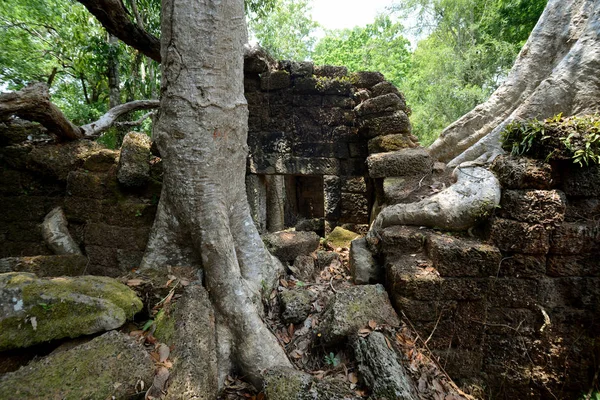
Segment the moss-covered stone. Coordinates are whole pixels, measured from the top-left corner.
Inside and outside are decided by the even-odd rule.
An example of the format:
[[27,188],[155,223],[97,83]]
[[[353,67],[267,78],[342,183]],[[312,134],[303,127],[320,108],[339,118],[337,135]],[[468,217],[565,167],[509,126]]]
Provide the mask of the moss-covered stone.
[[72,276],[77,276],[83,274],[89,260],[84,255],[53,255],[51,256],[14,257],[0,259],[0,273],[13,272],[26,272],[33,273],[41,277]]
[[156,315],[154,320],[156,327],[154,334],[154,338],[155,337],[162,342],[167,343],[171,343],[175,332],[175,319],[173,316],[174,309],[172,308],[167,312],[165,312],[165,309],[161,309]]
[[152,380],[154,367],[151,359],[141,344],[122,334],[112,331],[68,351],[57,353],[23,367],[17,371],[0,376],[0,399],[66,399],[70,400],[89,399],[103,400],[113,398],[121,399],[130,398],[135,394],[140,381],[144,381],[144,387],[150,387]]
[[310,399],[309,392],[311,386],[313,382],[312,376],[300,371],[290,368],[278,368],[268,371],[265,375],[265,391],[266,395],[269,400],[306,400]]
[[0,350],[25,347],[38,343],[65,337],[76,337],[117,328],[142,309],[142,303],[132,290],[113,279],[105,277],[87,276],[73,278],[65,277],[50,279],[37,278],[34,274],[13,272],[0,275]]
[[351,241],[361,236],[356,233],[342,228],[338,226],[326,237],[326,241],[330,243],[334,248],[349,248]]
[[150,178],[150,174],[151,140],[145,133],[131,132],[124,137],[119,160],[117,176],[119,182],[127,187],[140,187],[146,185]]

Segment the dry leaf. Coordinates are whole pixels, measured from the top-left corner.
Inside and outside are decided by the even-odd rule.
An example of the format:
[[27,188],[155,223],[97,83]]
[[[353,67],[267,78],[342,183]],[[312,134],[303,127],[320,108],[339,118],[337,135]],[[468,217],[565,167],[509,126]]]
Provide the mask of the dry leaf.
[[377,322],[373,320],[369,320],[368,325],[372,330],[375,330],[377,326]]
[[282,286],[287,288],[289,285],[289,283],[284,279],[280,279],[280,283]]
[[392,346],[388,338],[384,336],[387,346],[390,349],[388,350],[393,350]]
[[363,328],[358,331],[358,335],[362,337],[365,337],[370,335],[371,332],[372,334],[372,330],[368,328]]
[[127,281],[127,286],[131,286],[133,287],[141,285],[141,284],[145,282],[141,279],[132,279]]
[[166,345],[161,343],[158,347],[159,362],[164,362],[169,358],[170,352],[170,348]]
[[356,373],[349,373],[348,376],[348,381],[352,383],[353,384],[357,384],[358,382],[358,377]]
[[294,325],[291,322],[290,325],[288,327],[288,333],[290,337],[293,337],[295,329]]

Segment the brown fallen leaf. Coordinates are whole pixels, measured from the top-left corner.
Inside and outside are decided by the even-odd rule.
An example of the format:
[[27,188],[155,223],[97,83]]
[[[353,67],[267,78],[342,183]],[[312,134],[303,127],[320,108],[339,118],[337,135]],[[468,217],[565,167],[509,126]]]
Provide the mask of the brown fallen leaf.
[[373,320],[369,320],[368,325],[372,330],[375,330],[377,326],[377,322]]
[[364,337],[369,336],[372,332],[373,331],[369,328],[363,328],[358,331],[358,335],[361,337]]
[[161,343],[158,347],[157,352],[159,356],[159,360],[158,361],[162,363],[166,361],[169,358],[170,354],[170,348],[166,345]]
[[389,340],[385,335],[384,338],[386,342],[387,346],[390,349],[388,350],[393,350],[392,346]]
[[358,382],[358,377],[356,373],[349,373],[348,376],[348,381],[353,384],[357,384]]
[[135,279],[131,279],[127,281],[127,286],[129,286],[133,287],[138,286],[144,283],[145,283],[145,281],[141,279],[137,278]]

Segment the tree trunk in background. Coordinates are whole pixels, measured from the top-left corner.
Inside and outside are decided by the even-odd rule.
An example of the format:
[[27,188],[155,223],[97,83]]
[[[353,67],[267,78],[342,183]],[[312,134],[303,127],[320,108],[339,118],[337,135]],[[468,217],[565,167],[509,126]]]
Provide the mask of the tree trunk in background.
[[276,281],[281,267],[266,250],[251,218],[245,190],[248,110],[243,87],[243,46],[246,41],[246,30],[243,0],[163,0],[161,17],[161,45],[162,75],[160,112],[153,132],[165,165],[162,193],[154,226],[141,268],[163,269],[168,265],[195,262],[204,269],[205,283],[220,324],[218,341],[223,345],[222,337],[231,336],[233,361],[254,384],[261,384],[261,372],[270,368],[291,365],[280,345],[261,319],[260,291],[262,286],[270,288]]
[[108,65],[108,72],[107,70],[109,89],[109,109],[115,107],[120,104],[120,89],[118,53],[118,38],[108,33],[108,39],[109,51],[107,63]]
[[597,112],[600,108],[600,3],[596,0],[549,0],[545,10],[518,57],[506,80],[492,95],[489,100],[480,105],[446,128],[431,146],[430,151],[434,157],[453,166],[468,161],[488,162],[503,152],[500,142],[500,133],[510,121],[536,118],[543,119],[562,112],[564,116]]

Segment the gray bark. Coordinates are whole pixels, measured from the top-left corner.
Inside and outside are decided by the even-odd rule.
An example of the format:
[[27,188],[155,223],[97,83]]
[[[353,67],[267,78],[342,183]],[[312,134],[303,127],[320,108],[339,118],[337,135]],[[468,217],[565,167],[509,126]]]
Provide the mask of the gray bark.
[[[187,235],[189,244],[200,258],[209,295],[218,317],[230,332],[233,344],[233,357],[240,369],[254,384],[261,385],[261,372],[274,367],[291,366],[282,348],[261,319],[259,295],[261,285],[271,286],[276,280],[281,268],[266,251],[252,220],[245,192],[245,171],[247,151],[247,124],[248,112],[243,90],[243,44],[247,40],[243,0],[166,0],[162,2],[161,24],[162,94],[158,118],[153,134],[163,159],[165,172],[159,210],[144,259],[142,268],[164,268],[163,261],[184,253],[173,239],[178,235]],[[164,246],[160,232],[168,232],[168,246]]]
[[60,207],[56,207],[46,215],[41,227],[43,239],[51,250],[58,255],[82,255],[81,251],[77,244],[72,238],[68,229],[68,223],[65,215],[63,211]]
[[118,44],[118,38],[110,33],[108,35],[108,43],[110,50],[108,58],[108,72],[107,70],[109,89],[109,108],[113,108],[120,104],[120,91],[119,66],[118,57],[116,56],[116,52]]
[[500,133],[510,121],[535,118],[544,119],[561,112],[564,116],[597,112],[600,108],[600,27],[600,2],[592,0],[549,0],[545,10],[518,57],[506,80],[492,95],[489,100],[474,109],[445,129],[440,136],[429,148],[432,156],[453,166],[468,161],[488,162],[503,152],[500,145]]

